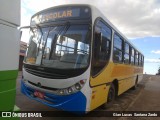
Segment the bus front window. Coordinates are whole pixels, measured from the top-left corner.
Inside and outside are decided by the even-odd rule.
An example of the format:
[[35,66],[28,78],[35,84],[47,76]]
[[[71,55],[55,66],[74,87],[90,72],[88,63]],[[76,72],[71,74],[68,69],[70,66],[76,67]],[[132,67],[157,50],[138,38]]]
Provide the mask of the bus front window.
[[[37,38],[37,40],[39,44],[39,48],[37,43],[36,45],[33,46],[30,41],[30,46],[29,46],[27,58],[33,58],[29,55],[31,50],[31,54],[33,54],[33,52],[34,50],[36,54],[33,55],[34,56],[32,57],[36,59],[31,63],[42,65],[40,66],[48,67],[56,69],[70,69],[85,68],[89,64],[89,60],[90,40],[90,34],[89,25],[70,25],[68,26],[62,26],[50,27],[49,29],[45,30],[46,31],[46,35],[45,35],[44,28],[42,28],[42,38],[38,40]],[[31,41],[35,44],[35,43],[33,40]]]
[[44,47],[45,44],[45,40],[47,36],[47,34],[49,30],[49,28],[43,28],[42,30],[38,28],[32,28],[30,32],[31,32],[31,35],[29,45],[27,52],[27,56],[26,57],[25,62],[31,64],[36,64],[40,65],[41,61],[42,51]]

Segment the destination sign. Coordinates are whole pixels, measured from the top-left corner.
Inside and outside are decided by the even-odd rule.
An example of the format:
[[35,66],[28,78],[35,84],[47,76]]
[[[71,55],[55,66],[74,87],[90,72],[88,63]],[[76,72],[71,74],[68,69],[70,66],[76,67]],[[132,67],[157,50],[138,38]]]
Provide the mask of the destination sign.
[[58,8],[54,9],[54,8],[40,12],[41,13],[38,13],[32,17],[31,21],[31,25],[42,23],[53,21],[67,19],[83,18],[88,18],[90,15],[90,9],[87,7],[73,7],[67,8],[69,7],[64,7],[62,8]]

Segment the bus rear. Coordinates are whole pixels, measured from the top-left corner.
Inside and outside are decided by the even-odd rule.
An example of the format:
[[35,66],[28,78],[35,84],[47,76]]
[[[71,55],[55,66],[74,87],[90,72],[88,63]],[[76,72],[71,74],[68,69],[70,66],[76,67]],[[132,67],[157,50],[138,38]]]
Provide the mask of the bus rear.
[[47,9],[40,12],[36,14],[31,18],[30,31],[30,39],[26,57],[24,61],[23,76],[21,83],[21,91],[27,96],[32,99],[40,102],[46,105],[63,110],[67,111],[76,112],[80,112],[85,113],[85,111],[89,111],[90,105],[90,98],[91,90],[89,86],[90,71],[91,35],[92,28],[91,9],[89,6],[83,5],[68,5],[64,6],[60,6]]

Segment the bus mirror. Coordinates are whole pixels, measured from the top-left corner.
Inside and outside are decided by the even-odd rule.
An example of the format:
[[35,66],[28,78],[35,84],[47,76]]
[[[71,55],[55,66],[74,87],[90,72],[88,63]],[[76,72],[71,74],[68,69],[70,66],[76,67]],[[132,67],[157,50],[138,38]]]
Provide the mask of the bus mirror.
[[23,29],[27,29],[32,27],[29,26],[22,26],[24,27],[20,27],[19,30],[21,31]]

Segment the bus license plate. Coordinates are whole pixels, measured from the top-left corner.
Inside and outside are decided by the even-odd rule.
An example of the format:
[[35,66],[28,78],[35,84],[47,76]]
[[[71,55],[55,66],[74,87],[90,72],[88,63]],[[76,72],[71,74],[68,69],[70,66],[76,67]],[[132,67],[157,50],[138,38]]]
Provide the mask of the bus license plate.
[[34,94],[34,96],[39,98],[44,99],[44,93],[37,91],[35,91]]

